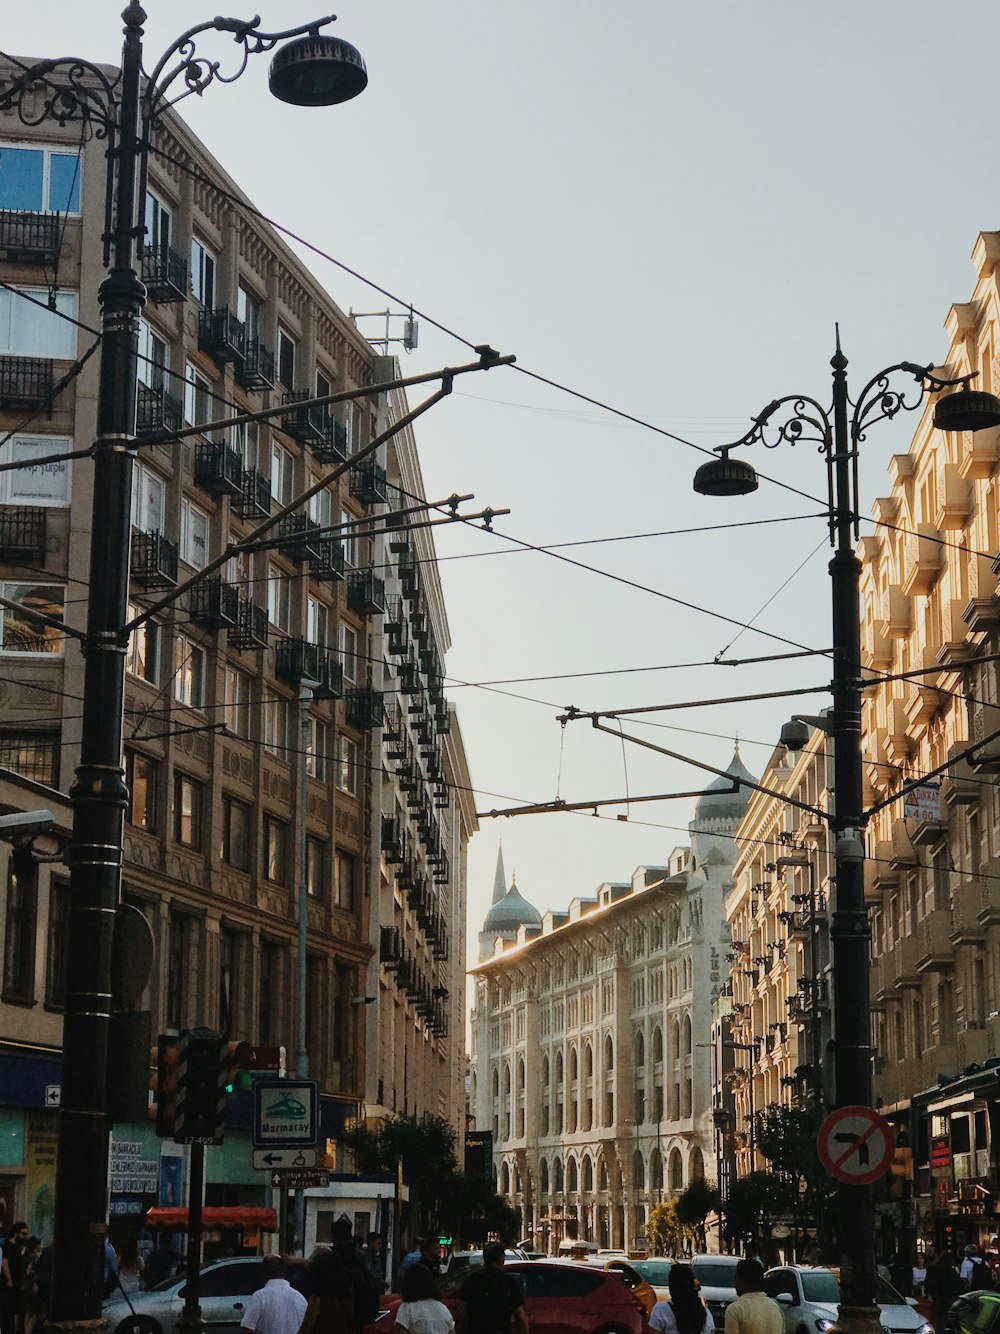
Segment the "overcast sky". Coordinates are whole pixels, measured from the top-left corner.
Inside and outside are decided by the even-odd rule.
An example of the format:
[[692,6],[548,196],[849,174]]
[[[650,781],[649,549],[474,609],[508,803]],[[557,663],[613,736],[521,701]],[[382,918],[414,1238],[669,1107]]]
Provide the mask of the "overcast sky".
[[[995,0],[788,2],[513,0],[506,1],[351,0],[334,29],[362,50],[371,80],[364,96],[342,107],[310,112],[279,105],[266,96],[266,56],[240,82],[184,104],[191,125],[262,210],[464,338],[516,354],[520,366],[709,447],[737,436],[769,399],[796,390],[827,400],[835,320],[859,386],[886,363],[942,358],[946,310],[972,292],[970,253],[978,232],[997,227],[996,70],[1000,16]],[[512,508],[502,532],[541,545],[786,518],[788,522],[564,548],[560,553],[657,591],[644,591],[473,531],[438,530],[453,643],[447,662],[482,811],[517,801],[580,800],[697,789],[706,779],[694,769],[575,724],[559,728],[561,707],[612,708],[821,684],[829,675],[823,661],[617,674],[621,670],[784,651],[784,642],[704,614],[711,610],[807,646],[826,647],[830,634],[825,527],[817,507],[763,483],[755,497],[723,502],[694,496],[690,479],[701,457],[682,443],[617,418],[509,369],[469,377],[418,426],[428,494],[473,491],[480,504]],[[629,818],[560,815],[484,821],[470,852],[470,933],[474,938],[489,900],[498,838],[521,891],[542,909],[559,907],[685,842],[692,800],[633,806]],[[724,767],[738,732],[744,761],[759,772],[787,715],[826,702],[810,695],[798,701],[692,709],[631,727],[636,735]],[[117,62],[121,0],[39,0],[4,9],[0,47],[23,56],[79,55]],[[826,490],[822,463],[812,450],[758,450],[756,465],[820,498]],[[149,0],[148,49],[157,54],[182,29],[212,15],[206,2]],[[866,444],[862,510],[887,489],[886,461],[908,442],[909,426],[877,430]],[[387,301],[315,257],[308,261],[344,309],[381,310]],[[466,358],[462,346],[422,320],[414,373]],[[265,21],[278,29],[315,16],[303,0],[257,0]],[[557,676],[485,689],[455,684]]]

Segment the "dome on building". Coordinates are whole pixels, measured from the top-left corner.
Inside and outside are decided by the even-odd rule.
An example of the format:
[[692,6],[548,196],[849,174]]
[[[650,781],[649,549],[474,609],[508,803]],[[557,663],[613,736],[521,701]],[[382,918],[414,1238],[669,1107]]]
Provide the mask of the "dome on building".
[[695,809],[695,823],[719,820],[732,821],[734,825],[742,818],[748,806],[753,789],[752,785],[756,783],[756,779],[742,763],[737,742],[732,759],[725,773],[738,781],[740,785],[734,793],[729,777],[719,776],[712,782],[698,799]]
[[537,909],[521,895],[517,888],[515,879],[506,893],[491,906],[483,925],[483,932],[492,935],[515,933],[520,926],[541,926],[541,916]]

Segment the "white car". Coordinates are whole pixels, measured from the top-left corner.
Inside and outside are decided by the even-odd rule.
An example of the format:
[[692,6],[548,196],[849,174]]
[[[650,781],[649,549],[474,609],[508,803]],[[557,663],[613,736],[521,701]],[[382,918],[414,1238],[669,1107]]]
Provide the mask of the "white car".
[[[838,1277],[832,1269],[789,1265],[770,1269],[765,1275],[765,1292],[779,1303],[783,1311],[787,1334],[829,1334],[837,1320],[840,1297]],[[888,1283],[879,1276],[877,1280],[876,1300],[879,1304],[882,1328],[890,1334],[934,1334],[933,1327]]]

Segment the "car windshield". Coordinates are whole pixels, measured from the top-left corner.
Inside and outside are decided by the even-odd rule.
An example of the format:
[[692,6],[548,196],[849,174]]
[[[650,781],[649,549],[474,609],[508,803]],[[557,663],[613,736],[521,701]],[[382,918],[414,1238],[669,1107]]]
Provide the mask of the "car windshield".
[[672,1265],[671,1261],[634,1261],[634,1267],[647,1282],[655,1286],[663,1286],[667,1284]]
[[696,1280],[703,1286],[732,1288],[734,1284],[736,1266],[738,1262],[735,1257],[722,1257],[717,1258],[695,1260],[691,1266]]
[[829,1271],[818,1271],[814,1272],[802,1272],[800,1275],[805,1302],[813,1302],[835,1304],[839,1303],[839,1286],[836,1275]]

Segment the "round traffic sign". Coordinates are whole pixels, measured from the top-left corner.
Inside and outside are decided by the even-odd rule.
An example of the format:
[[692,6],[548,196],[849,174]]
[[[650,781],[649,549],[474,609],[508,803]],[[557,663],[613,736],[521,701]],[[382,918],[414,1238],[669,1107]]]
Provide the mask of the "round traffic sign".
[[895,1145],[892,1126],[873,1109],[861,1106],[845,1106],[834,1111],[825,1119],[819,1130],[817,1143],[819,1160],[832,1177],[847,1184],[863,1185],[870,1184],[886,1173],[893,1159]]

